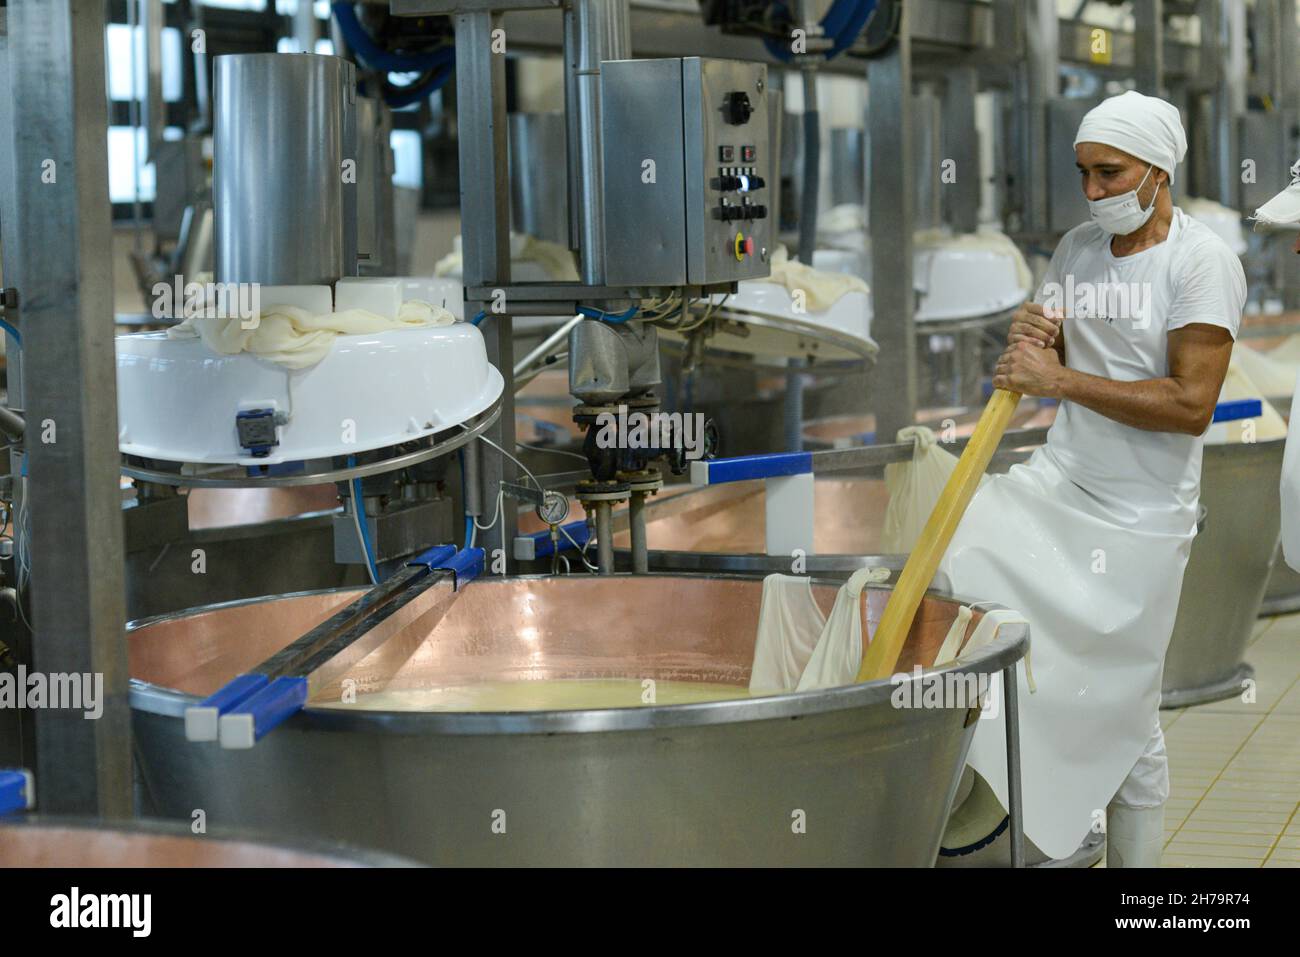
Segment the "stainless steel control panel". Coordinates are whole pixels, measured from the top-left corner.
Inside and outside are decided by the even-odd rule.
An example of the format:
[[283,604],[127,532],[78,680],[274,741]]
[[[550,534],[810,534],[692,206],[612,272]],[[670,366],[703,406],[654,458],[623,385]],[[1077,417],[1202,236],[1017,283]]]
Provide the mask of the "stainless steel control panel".
[[606,282],[610,284],[712,285],[768,276],[773,233],[771,164],[765,64],[692,57],[667,59],[608,61],[601,64],[601,103],[605,200]]

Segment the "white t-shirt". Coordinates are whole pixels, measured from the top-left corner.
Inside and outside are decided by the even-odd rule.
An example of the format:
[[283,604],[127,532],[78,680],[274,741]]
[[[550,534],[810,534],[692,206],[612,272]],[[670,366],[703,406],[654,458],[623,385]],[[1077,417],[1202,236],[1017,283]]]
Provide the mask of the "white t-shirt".
[[[1117,381],[1135,381],[1168,376],[1167,333],[1193,323],[1221,326],[1236,338],[1246,297],[1246,281],[1239,258],[1207,227],[1176,207],[1166,241],[1129,256],[1115,257],[1111,250],[1111,236],[1091,221],[1068,231],[1057,247],[1035,301],[1062,310],[1067,367]],[[1097,499],[1117,524],[1178,533],[1193,531],[1198,500],[1204,436],[1148,431],[1125,426],[1072,401],[1063,401],[1045,447],[1072,481]]]

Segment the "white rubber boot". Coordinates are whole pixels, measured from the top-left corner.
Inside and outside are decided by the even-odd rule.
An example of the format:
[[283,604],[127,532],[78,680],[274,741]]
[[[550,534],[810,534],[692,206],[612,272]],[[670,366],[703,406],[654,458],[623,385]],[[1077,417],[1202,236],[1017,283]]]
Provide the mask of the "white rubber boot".
[[1132,808],[1113,803],[1107,808],[1107,868],[1156,868],[1160,866],[1164,840],[1164,805],[1147,808]]

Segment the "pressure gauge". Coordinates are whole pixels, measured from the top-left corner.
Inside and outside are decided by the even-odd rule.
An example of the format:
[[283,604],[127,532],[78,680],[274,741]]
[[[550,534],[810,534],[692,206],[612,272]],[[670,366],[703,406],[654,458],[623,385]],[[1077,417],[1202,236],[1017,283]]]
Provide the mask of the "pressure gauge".
[[546,490],[543,494],[543,503],[536,507],[536,513],[541,520],[547,524],[553,526],[562,524],[569,513],[569,501],[565,495],[555,490]]

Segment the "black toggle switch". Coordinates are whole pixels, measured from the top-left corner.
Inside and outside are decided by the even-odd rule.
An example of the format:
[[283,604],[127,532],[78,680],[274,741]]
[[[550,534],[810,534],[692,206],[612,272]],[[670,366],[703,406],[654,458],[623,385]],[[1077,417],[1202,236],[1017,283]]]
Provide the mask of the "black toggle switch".
[[723,114],[725,122],[734,125],[743,125],[748,121],[753,111],[748,95],[744,92],[739,91],[726,94],[723,107]]

